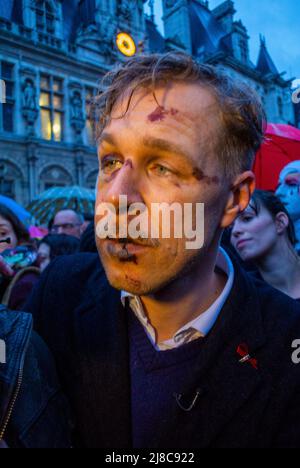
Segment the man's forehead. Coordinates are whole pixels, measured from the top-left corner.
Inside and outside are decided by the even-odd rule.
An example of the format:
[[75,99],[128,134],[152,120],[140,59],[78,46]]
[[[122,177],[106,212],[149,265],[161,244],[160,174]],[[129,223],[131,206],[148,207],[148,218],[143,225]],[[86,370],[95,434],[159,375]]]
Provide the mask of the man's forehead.
[[139,88],[131,95],[130,90],[126,91],[120,98],[115,105],[112,114],[113,119],[124,115],[125,120],[134,117],[143,118],[153,123],[159,123],[159,119],[154,119],[148,118],[158,107],[165,111],[161,120],[172,119],[180,121],[188,120],[193,123],[198,118],[202,119],[212,113],[216,114],[217,110],[217,105],[216,100],[209,90],[198,84],[170,83],[168,86],[156,88],[154,92],[148,88]]

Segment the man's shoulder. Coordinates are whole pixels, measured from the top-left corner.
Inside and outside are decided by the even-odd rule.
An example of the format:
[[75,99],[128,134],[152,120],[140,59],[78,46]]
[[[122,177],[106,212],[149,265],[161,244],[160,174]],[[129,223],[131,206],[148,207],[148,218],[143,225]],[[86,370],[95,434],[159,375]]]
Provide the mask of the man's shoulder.
[[96,282],[99,287],[102,284],[108,284],[105,273],[98,254],[94,253],[80,253],[72,255],[64,256],[59,257],[53,261],[45,272],[41,279],[41,284],[44,284],[45,292],[62,291],[65,293],[71,292],[75,295],[81,293],[95,282]]
[[57,257],[50,265],[47,270],[49,274],[49,276],[54,274],[60,276],[66,277],[66,276],[75,278],[88,274],[88,273],[96,270],[100,272],[104,272],[98,253],[89,253],[83,252],[71,255],[61,256]]
[[35,322],[42,317],[49,319],[55,317],[59,320],[64,316],[68,316],[80,306],[88,310],[93,308],[97,304],[101,307],[105,308],[108,296],[114,296],[115,290],[110,286],[98,255],[93,253],[81,253],[73,255],[59,257],[53,261],[43,274],[39,282],[24,309],[34,315]]

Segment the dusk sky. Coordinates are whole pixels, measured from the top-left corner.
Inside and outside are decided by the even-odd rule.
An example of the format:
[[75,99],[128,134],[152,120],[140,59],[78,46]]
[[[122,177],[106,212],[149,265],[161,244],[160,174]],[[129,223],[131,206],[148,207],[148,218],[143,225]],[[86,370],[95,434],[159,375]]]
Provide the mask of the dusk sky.
[[[287,73],[286,78],[294,77],[300,79],[300,0],[235,0],[235,5],[237,12],[235,18],[237,20],[241,19],[247,28],[250,38],[250,52],[251,60],[256,64],[259,48],[259,34],[263,34],[266,38],[267,47],[280,73],[286,71]],[[162,0],[155,0],[156,6],[155,5],[156,21],[161,31],[163,31],[163,25],[161,20],[162,14]],[[222,0],[209,0],[209,8],[213,8],[222,3]]]

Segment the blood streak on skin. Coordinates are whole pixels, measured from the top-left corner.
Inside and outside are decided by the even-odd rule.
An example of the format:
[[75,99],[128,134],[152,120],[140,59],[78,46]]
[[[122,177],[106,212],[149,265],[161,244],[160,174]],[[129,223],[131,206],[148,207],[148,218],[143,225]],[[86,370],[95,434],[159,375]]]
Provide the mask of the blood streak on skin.
[[125,275],[125,279],[131,283],[133,285],[139,287],[141,286],[141,281],[135,280],[131,278],[127,275]]
[[163,121],[167,115],[170,115],[175,116],[179,111],[173,108],[169,109],[171,110],[167,110],[162,106],[158,106],[152,113],[148,115],[148,120],[151,122]]
[[125,162],[124,167],[131,167],[129,168],[133,169],[133,163],[131,159],[129,159]]
[[195,168],[193,172],[193,176],[199,181],[203,181],[209,185],[212,184],[219,184],[220,182],[220,180],[218,176],[212,176],[212,177],[205,175],[203,171],[201,169],[197,168]]

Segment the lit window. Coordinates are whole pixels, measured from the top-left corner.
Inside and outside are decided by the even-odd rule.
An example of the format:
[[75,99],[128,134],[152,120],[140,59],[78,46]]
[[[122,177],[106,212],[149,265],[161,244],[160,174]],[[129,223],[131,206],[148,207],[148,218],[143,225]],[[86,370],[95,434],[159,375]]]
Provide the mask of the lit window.
[[41,113],[41,126],[42,138],[46,140],[50,140],[58,142],[63,140],[63,120],[64,115],[63,102],[64,96],[62,92],[62,80],[59,80],[50,76],[42,76],[40,81],[41,85],[39,102]]

